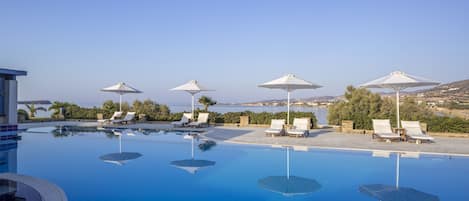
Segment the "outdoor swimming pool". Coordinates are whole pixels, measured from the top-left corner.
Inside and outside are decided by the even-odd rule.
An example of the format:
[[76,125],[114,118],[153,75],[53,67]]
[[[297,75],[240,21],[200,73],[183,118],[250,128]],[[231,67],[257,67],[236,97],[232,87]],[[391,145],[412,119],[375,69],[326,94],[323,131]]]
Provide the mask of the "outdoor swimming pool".
[[[96,201],[109,200],[120,201],[143,200],[305,200],[403,200],[402,195],[409,200],[427,200],[462,201],[469,200],[469,158],[410,154],[403,154],[399,158],[393,153],[387,157],[387,152],[359,152],[312,149],[300,151],[298,147],[289,149],[281,148],[225,144],[220,144],[199,148],[200,140],[195,142],[193,160],[191,139],[184,139],[184,133],[175,133],[147,130],[136,131],[128,130],[118,131],[120,137],[109,131],[96,131],[92,128],[73,132],[62,130],[40,133],[23,132],[17,146],[3,146],[1,171],[12,171],[46,179],[62,187],[71,201]],[[399,162],[399,191],[395,191],[397,171],[396,167]],[[290,175],[288,179],[287,155],[290,159],[289,168]]]

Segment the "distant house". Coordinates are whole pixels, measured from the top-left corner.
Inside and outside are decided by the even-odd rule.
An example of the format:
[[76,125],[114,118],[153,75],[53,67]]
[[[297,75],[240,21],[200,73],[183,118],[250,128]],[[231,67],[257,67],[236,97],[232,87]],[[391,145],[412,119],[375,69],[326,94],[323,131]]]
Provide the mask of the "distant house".
[[11,135],[3,132],[8,131],[17,131],[17,83],[16,76],[23,76],[27,75],[27,71],[23,71],[8,69],[0,68],[0,135],[3,139],[5,135]]

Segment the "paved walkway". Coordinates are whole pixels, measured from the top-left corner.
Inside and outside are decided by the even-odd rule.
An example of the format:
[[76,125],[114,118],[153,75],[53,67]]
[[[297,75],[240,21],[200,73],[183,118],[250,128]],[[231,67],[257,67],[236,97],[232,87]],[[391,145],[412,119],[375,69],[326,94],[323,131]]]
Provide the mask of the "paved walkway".
[[239,128],[217,127],[210,130],[205,136],[213,139],[236,143],[272,145],[287,145],[296,146],[294,145],[322,148],[353,150],[376,150],[399,151],[417,152],[435,154],[443,154],[462,155],[469,156],[469,138],[457,138],[435,137],[435,143],[429,143],[419,144],[404,142],[395,142],[389,143],[373,140],[370,135],[337,133],[330,129],[324,129],[312,130],[309,137],[305,138],[286,137],[269,137],[265,136],[263,128]]
[[[353,150],[377,150],[417,152],[435,154],[445,154],[469,156],[469,138],[439,137],[435,137],[435,143],[431,143],[417,144],[405,142],[395,142],[389,143],[372,140],[371,135],[337,133],[330,129],[318,129],[312,130],[309,138],[279,137],[266,137],[264,133],[265,128],[261,128],[243,127],[239,128],[235,127],[209,127],[211,128],[196,129],[199,131],[206,131],[205,136],[212,139],[232,143],[270,145],[293,145],[321,148]],[[34,123],[20,124],[19,129],[60,125],[91,126],[97,126],[96,122],[81,122],[66,121],[62,122],[54,122]],[[116,127],[131,128],[160,129],[169,130],[173,128],[167,123],[139,123],[135,124],[118,126]]]

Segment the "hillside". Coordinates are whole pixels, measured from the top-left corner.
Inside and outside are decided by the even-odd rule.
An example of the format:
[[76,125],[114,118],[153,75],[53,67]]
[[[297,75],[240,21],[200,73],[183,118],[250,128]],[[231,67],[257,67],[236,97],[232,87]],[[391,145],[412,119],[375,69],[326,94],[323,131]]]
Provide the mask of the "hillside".
[[[456,102],[465,104],[469,104],[469,79],[444,84],[431,88],[422,90],[412,91],[406,91],[401,93],[402,96],[407,96],[414,97],[422,101],[439,103]],[[308,105],[312,106],[317,105],[326,105],[332,102],[339,100],[343,98],[343,96],[319,96],[315,97],[306,98],[298,99],[292,99],[291,103],[295,105]],[[286,99],[274,99],[272,100],[263,100],[252,102],[241,103],[238,105],[253,106],[275,106],[286,105]],[[385,93],[381,93],[382,96],[393,96],[396,94],[393,92],[389,92]]]
[[464,103],[469,103],[469,79],[465,80],[463,80],[449,83],[440,85],[436,87],[428,89],[416,91],[410,94],[415,95],[418,97],[433,100],[454,101]]

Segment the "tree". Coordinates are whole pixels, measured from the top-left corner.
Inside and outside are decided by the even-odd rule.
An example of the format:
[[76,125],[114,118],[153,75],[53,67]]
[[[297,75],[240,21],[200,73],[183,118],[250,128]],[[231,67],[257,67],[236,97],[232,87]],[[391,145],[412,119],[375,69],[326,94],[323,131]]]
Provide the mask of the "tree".
[[59,118],[62,114],[64,118],[66,113],[66,112],[72,104],[68,103],[69,102],[64,102],[54,101],[50,107],[48,109],[49,111],[53,110],[54,111],[51,116],[53,118]]
[[28,108],[30,117],[33,118],[34,118],[37,112],[40,111],[45,111],[46,113],[47,109],[43,107],[37,107],[33,104],[26,104],[24,105]]
[[381,98],[379,94],[373,93],[366,89],[362,88],[355,88],[352,86],[348,86],[346,91],[344,95],[345,99],[344,101],[341,101],[329,107],[328,119],[331,124],[340,124],[341,120],[353,120],[356,128],[364,128],[369,129],[372,127],[371,123],[371,119],[376,117],[380,115],[381,111],[381,107],[383,103]]
[[204,104],[204,111],[208,111],[208,107],[216,104],[217,102],[213,100],[209,97],[205,96],[203,96],[199,98],[199,104],[200,102],[203,106]]
[[151,100],[147,99],[142,102],[138,100],[135,100],[132,105],[131,109],[137,113],[138,114],[145,114],[149,121],[150,120],[164,120],[168,119],[170,115],[170,111],[168,106],[160,104],[157,103]]

